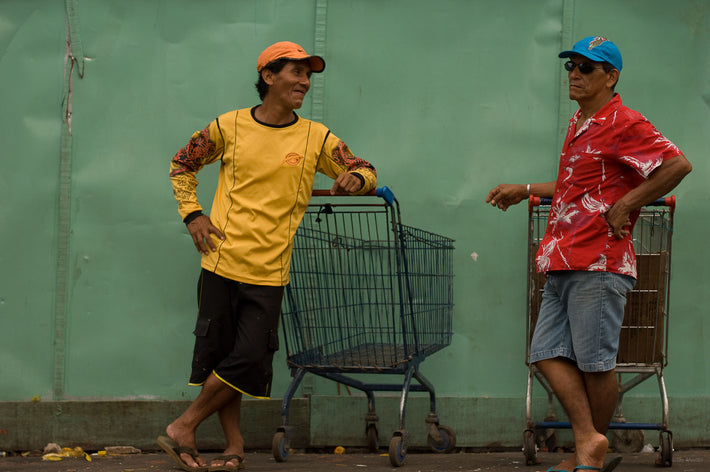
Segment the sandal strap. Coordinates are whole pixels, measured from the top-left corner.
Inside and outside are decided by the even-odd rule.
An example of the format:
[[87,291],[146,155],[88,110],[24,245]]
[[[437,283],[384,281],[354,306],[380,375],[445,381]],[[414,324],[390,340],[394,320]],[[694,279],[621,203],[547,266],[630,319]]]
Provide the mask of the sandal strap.
[[179,447],[174,448],[174,450],[178,455],[181,454],[187,454],[191,456],[193,460],[200,456],[199,455],[198,452],[194,449],[190,447],[183,446],[179,446]]
[[230,455],[221,455],[217,457],[216,457],[212,460],[220,460],[226,462],[233,461],[231,460],[237,459],[240,463],[244,461],[244,460],[243,456],[242,456],[234,454]]

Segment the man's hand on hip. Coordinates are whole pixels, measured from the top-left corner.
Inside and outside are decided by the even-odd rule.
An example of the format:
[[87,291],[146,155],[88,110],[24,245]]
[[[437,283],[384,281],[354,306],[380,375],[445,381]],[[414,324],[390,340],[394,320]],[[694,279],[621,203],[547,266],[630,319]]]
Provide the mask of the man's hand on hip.
[[199,252],[205,255],[209,253],[209,250],[216,251],[217,247],[211,235],[215,235],[220,240],[225,240],[224,236],[211,222],[207,215],[201,215],[187,224],[187,228],[192,238],[196,248]]

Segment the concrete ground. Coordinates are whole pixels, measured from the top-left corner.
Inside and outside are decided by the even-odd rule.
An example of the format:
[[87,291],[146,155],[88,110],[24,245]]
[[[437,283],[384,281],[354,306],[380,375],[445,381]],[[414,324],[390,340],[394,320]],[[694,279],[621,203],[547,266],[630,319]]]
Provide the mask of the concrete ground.
[[[381,454],[369,454],[359,450],[342,454],[303,452],[293,452],[286,462],[277,463],[269,451],[247,452],[244,471],[261,472],[345,472],[349,471],[368,472],[485,472],[489,471],[506,472],[544,472],[568,456],[562,453],[538,453],[541,464],[527,467],[522,452],[455,452],[448,454],[438,454],[430,452],[410,452],[407,456],[404,465],[398,468],[391,466],[385,449]],[[43,461],[40,454],[27,456],[13,455],[0,458],[0,471],[17,472],[135,472],[176,471],[180,470],[167,454],[160,452],[112,455],[103,457],[93,456],[90,462],[83,458],[65,458],[60,461]],[[660,472],[664,470],[671,472],[710,472],[710,449],[687,449],[673,452],[673,467],[665,469],[654,465],[657,453],[642,453],[608,454],[608,460],[621,455],[624,461],[614,470],[621,472]],[[203,453],[203,457],[209,459],[218,453]]]

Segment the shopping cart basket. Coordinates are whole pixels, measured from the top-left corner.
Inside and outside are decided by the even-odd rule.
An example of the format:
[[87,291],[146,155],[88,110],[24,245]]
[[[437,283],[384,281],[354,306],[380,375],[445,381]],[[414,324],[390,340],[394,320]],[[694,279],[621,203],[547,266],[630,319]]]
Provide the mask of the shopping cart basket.
[[[362,391],[367,395],[368,409],[365,419],[365,432],[369,449],[373,452],[378,451],[377,415],[375,411],[374,391],[400,391],[399,428],[394,434],[389,445],[389,457],[393,466],[402,466],[406,456],[408,437],[404,420],[408,391],[428,391],[430,398],[430,412],[426,418],[429,446],[436,452],[450,452],[455,446],[455,432],[447,426],[440,425],[437,417],[434,386],[420,373],[419,365],[425,358],[449,345],[452,337],[453,283],[453,239],[401,224],[398,200],[385,186],[363,197],[331,197],[327,191],[316,191],[295,237],[289,284],[285,291],[282,320],[287,359],[293,378],[284,396],[281,409],[282,425],[278,427],[272,443],[272,453],[278,462],[286,461],[289,450],[289,403],[305,374],[309,372]],[[404,381],[398,384],[367,383],[350,376],[363,373],[386,374],[404,374]]]
[[[637,281],[633,290],[628,293],[624,319],[621,330],[616,372],[619,376],[619,390],[615,415],[610,426],[614,433],[611,446],[621,452],[638,452],[645,445],[643,430],[659,430],[659,465],[671,467],[673,450],[672,433],[669,429],[669,411],[667,394],[662,370],[667,364],[670,270],[675,196],[657,200],[643,208],[634,228],[633,241],[637,259]],[[536,272],[535,258],[539,244],[545,234],[551,200],[531,197],[529,201],[528,245],[528,304],[526,336],[527,340],[526,362],[529,366],[526,400],[526,418],[527,426],[524,432],[524,451],[527,465],[537,464],[536,447],[554,450],[557,439],[555,429],[571,428],[569,422],[558,422],[553,407],[553,391],[543,375],[529,361],[530,345],[541,302],[545,276]],[[622,413],[623,394],[655,375],[657,379],[660,393],[662,423],[628,423]],[[537,379],[547,392],[549,408],[543,422],[533,422],[532,417],[532,398],[533,378]]]

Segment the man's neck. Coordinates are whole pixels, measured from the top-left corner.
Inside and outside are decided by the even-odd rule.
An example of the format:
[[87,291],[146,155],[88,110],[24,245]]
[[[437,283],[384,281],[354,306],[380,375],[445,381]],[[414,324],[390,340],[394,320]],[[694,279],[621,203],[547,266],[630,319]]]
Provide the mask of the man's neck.
[[610,101],[612,100],[615,94],[612,92],[606,96],[606,94],[600,97],[596,97],[589,100],[577,100],[581,110],[580,121],[584,122],[585,121],[593,116]]
[[282,126],[293,122],[296,117],[292,109],[278,106],[265,101],[255,109],[255,116],[260,122],[274,126]]

